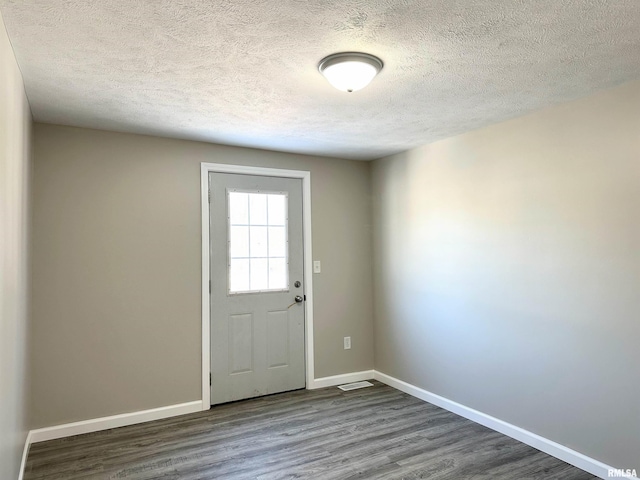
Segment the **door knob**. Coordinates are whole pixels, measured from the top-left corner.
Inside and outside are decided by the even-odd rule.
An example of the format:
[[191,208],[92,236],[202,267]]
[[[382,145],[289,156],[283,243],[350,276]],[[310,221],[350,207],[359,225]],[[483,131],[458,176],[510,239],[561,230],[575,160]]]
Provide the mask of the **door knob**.
[[301,303],[305,300],[304,299],[303,297],[298,295],[294,297],[294,303],[293,303],[287,307],[287,309],[291,308],[293,306],[297,303]]

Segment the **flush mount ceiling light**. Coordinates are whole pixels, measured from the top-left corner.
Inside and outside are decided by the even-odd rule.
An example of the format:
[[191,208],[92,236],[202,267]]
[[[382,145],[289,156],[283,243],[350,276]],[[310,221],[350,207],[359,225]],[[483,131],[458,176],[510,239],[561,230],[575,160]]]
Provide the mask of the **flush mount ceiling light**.
[[379,58],[365,53],[351,52],[343,52],[330,55],[324,58],[319,64],[318,69],[329,82],[333,86],[338,89],[350,93],[361,89],[367,86],[380,71],[383,67],[383,63]]

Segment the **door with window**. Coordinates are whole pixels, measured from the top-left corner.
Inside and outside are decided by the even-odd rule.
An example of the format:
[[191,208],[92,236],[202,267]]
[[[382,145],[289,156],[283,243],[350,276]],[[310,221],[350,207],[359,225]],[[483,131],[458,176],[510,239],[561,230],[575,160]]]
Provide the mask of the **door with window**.
[[221,173],[209,173],[210,200],[211,356],[211,405],[297,389],[305,388],[304,319],[302,188],[302,179]]

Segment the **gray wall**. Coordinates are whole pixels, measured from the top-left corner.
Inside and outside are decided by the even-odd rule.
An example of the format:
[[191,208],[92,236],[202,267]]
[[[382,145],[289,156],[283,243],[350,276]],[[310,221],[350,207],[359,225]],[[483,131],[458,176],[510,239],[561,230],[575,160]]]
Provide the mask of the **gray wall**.
[[[200,162],[211,162],[310,170],[312,179],[313,256],[322,261],[322,273],[314,276],[315,378],[373,368],[370,167],[368,163],[255,150],[145,136],[36,124],[34,135],[33,349],[31,419],[34,428],[201,399],[201,263]],[[342,336],[352,335],[353,350],[343,351]]]
[[29,219],[28,212],[28,181],[30,166],[30,149],[31,115],[25,94],[21,75],[17,65],[0,14],[0,479],[17,479],[27,432],[26,410],[27,384],[27,312],[28,250],[27,239]]
[[374,162],[372,177],[374,205],[375,369],[536,433],[616,467],[640,468],[640,348],[640,146],[640,83],[633,83],[584,99],[439,142]]

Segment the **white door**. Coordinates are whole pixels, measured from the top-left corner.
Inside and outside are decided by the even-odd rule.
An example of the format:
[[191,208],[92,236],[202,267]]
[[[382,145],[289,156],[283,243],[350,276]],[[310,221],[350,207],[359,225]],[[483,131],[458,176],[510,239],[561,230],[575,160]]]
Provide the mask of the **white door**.
[[302,179],[235,174],[209,173],[210,198],[211,350],[211,405],[296,389],[305,387],[303,254]]

